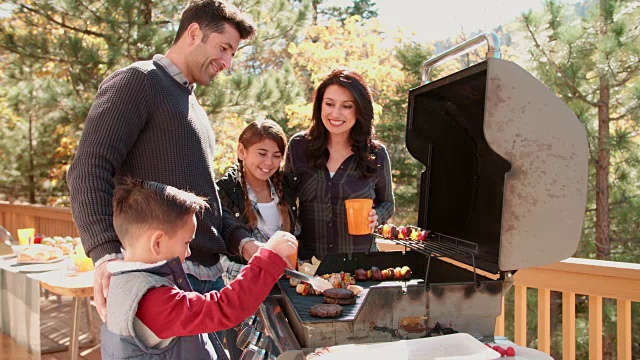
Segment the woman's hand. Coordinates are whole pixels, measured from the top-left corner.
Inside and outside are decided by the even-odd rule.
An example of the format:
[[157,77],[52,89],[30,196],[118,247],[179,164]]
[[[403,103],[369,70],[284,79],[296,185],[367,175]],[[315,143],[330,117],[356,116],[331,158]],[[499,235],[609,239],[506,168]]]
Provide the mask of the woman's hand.
[[373,233],[377,224],[378,217],[376,212],[375,209],[371,209],[371,210],[368,217],[370,232]]

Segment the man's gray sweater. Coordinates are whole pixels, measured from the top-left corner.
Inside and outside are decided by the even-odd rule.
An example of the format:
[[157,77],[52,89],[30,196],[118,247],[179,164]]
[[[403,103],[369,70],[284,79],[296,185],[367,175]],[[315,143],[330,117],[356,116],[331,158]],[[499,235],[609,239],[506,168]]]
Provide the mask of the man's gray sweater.
[[70,190],[72,213],[86,251],[95,262],[108,254],[119,253],[121,245],[116,235],[112,221],[112,202],[114,179],[123,176],[158,182],[192,192],[207,199],[210,206],[199,219],[195,238],[191,245],[192,254],[188,260],[207,266],[217,264],[220,253],[228,252],[237,255],[240,241],[250,235],[247,228],[236,223],[227,211],[223,211],[215,186],[213,160],[215,137],[206,113],[199,104],[191,90],[171,77],[160,64],[154,61],[145,61],[135,63],[112,74],[101,85],[87,118],[75,159],[69,170],[67,178]]

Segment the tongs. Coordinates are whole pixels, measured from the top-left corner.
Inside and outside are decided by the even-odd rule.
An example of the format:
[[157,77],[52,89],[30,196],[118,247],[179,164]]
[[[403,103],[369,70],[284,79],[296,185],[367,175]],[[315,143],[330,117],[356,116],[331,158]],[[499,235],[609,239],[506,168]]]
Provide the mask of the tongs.
[[293,270],[285,269],[285,274],[291,277],[308,283],[312,285],[315,290],[322,292],[325,290],[332,288],[332,286],[329,281],[326,280],[319,277],[310,276],[306,274]]

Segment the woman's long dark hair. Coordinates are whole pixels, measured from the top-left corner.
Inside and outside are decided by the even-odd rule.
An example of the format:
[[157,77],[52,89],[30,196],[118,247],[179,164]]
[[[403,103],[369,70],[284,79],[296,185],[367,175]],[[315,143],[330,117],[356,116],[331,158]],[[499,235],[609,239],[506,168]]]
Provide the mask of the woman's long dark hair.
[[[239,141],[246,150],[265,139],[270,139],[276,143],[280,152],[284,157],[287,139],[281,126],[271,120],[256,120],[246,126],[239,136]],[[283,230],[290,232],[292,228],[289,216],[289,205],[284,199],[282,188],[282,171],[280,168],[270,177],[279,198],[277,206],[282,220]],[[252,230],[256,228],[258,220],[247,192],[247,186],[244,173],[243,161],[238,159],[241,182],[244,194],[244,215],[247,220],[247,226]]]
[[369,88],[362,76],[353,70],[345,68],[336,68],[325,78],[315,91],[313,106],[312,124],[306,135],[309,142],[307,149],[307,157],[315,168],[321,169],[327,164],[329,157],[329,151],[327,147],[329,133],[322,121],[321,115],[324,96],[327,88],[332,85],[338,85],[348,90],[354,98],[356,113],[356,121],[349,134],[351,148],[356,157],[356,168],[364,178],[372,177],[378,168],[374,158],[379,146],[375,140],[375,130],[373,124],[374,117],[372,96]]

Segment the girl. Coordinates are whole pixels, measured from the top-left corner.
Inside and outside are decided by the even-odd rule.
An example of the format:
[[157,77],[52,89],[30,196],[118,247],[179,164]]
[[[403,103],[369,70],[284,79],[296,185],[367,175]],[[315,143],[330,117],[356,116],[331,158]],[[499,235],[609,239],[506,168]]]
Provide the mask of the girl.
[[[276,231],[281,230],[294,233],[297,215],[295,204],[295,195],[291,188],[292,175],[284,176],[281,170],[281,166],[286,146],[286,137],[282,128],[275,122],[271,120],[259,120],[248,124],[240,134],[238,144],[238,164],[231,167],[217,183],[219,194],[223,208],[228,209],[238,222],[245,224],[251,229],[253,238],[261,242],[266,242]],[[221,262],[224,269],[225,282],[233,281],[245,263],[243,259],[222,257]]]
[[[287,140],[283,130],[277,123],[271,120],[258,120],[247,125],[240,135],[238,142],[238,164],[228,169],[224,176],[216,182],[223,209],[228,209],[237,221],[248,226],[252,232],[252,238],[264,243],[278,230],[294,233],[297,215],[295,203],[296,199],[291,187],[292,176],[284,176],[281,167]],[[247,262],[241,257],[221,255],[220,262],[223,269],[223,278],[226,284],[234,280]],[[231,360],[239,359],[242,352],[236,345],[238,335],[236,329],[232,328],[226,331],[227,347]]]
[[373,208],[369,217],[369,226],[372,232],[377,221],[386,222],[394,212],[390,161],[384,145],[375,140],[373,103],[370,91],[361,75],[352,70],[339,68],[332,71],[317,88],[314,100],[311,127],[305,132],[297,134],[290,140],[285,165],[285,172],[294,174],[297,179],[296,192],[298,197],[301,230],[298,255],[300,259],[308,259],[313,256],[320,257],[332,253],[364,252],[369,250],[372,243],[372,235],[352,235],[348,233],[344,200],[355,198],[373,199]]

